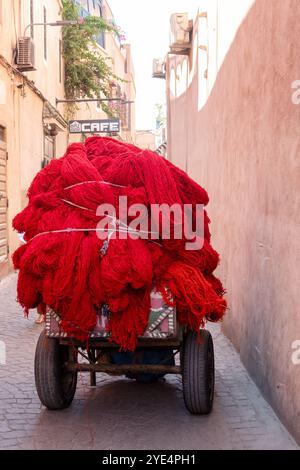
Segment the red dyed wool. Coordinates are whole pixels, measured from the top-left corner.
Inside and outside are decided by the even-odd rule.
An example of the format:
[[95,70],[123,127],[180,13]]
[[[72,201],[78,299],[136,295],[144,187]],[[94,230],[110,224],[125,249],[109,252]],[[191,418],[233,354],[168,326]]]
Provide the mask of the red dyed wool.
[[27,206],[12,222],[16,231],[23,232],[26,242],[13,255],[14,267],[19,270],[18,287],[18,300],[27,312],[31,308],[50,306],[61,315],[63,330],[84,342],[96,323],[96,312],[105,302],[111,310],[110,330],[112,339],[124,350],[135,350],[138,336],[143,334],[148,322],[151,288],[156,284],[169,303],[171,293],[178,308],[180,323],[196,331],[203,326],[206,320],[216,321],[222,318],[226,310],[223,286],[213,273],[219,262],[219,256],[210,244],[209,220],[205,211],[204,224],[204,244],[202,249],[191,251],[185,249],[185,239],[164,240],[158,223],[159,239],[157,244],[150,240],[150,235],[145,239],[123,239],[119,236],[110,240],[105,250],[105,239],[97,237],[96,228],[101,217],[96,214],[97,207],[104,202],[118,208],[119,195],[128,196],[128,204],[180,204],[193,204],[193,220],[196,216],[194,205],[209,203],[206,191],[170,162],[152,152],[108,138],[91,137],[83,144],[71,144],[62,158],[53,161],[37,174],[28,191],[29,202]]

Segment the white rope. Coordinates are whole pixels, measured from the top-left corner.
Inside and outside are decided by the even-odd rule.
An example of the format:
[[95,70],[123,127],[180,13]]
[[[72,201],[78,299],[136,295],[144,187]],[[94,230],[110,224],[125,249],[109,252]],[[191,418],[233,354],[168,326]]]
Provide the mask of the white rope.
[[124,188],[126,188],[126,186],[124,186],[116,184],[101,180],[97,181],[98,180],[89,180],[91,181],[87,181],[74,184],[67,187],[63,188],[65,190],[72,189],[72,188],[86,184],[92,184],[96,183],[108,185],[115,187]]
[[127,186],[120,185],[104,181],[101,181],[100,184],[104,184],[113,186],[114,187],[122,188],[126,188]]
[[[108,242],[112,236],[115,232],[124,233],[134,234],[145,233],[152,235],[159,236],[158,232],[147,231],[143,230],[138,230],[130,227],[123,222],[108,214],[104,216],[112,219],[113,229],[106,228],[101,229],[97,228],[71,228],[56,230],[42,232],[36,235],[29,240],[30,241],[40,236],[54,233],[58,234],[59,233],[86,232],[104,232],[108,233]],[[116,185],[108,182],[102,181],[88,181],[84,182],[81,182],[65,188],[63,189],[68,189],[85,184],[97,183],[106,184],[119,187],[125,188],[125,186]],[[62,201],[74,207],[91,212],[95,212],[93,210],[77,204],[70,201],[66,199],[61,198]],[[150,239],[148,240],[162,247],[162,244]]]
[[[150,231],[140,230],[134,229],[130,227],[123,222],[108,214],[105,214],[104,217],[107,217],[111,219],[118,225],[122,228],[126,229],[129,233],[145,233],[153,235],[159,236],[159,233]],[[93,210],[76,204],[70,201],[64,199],[60,199],[64,202],[75,207],[92,212],[94,212]],[[118,230],[121,231],[123,230]]]
[[39,233],[30,239],[30,241],[37,237],[44,235],[55,233],[64,233],[83,232],[107,232],[107,233],[116,231],[116,230],[120,232],[126,232],[126,230],[122,229],[110,229],[102,228],[104,229],[96,228],[68,228],[64,229],[47,231]]
[[77,208],[89,211],[94,213],[94,210],[87,208],[83,206],[78,205],[72,202],[65,199],[60,199],[64,202],[68,204]]
[[[43,235],[51,234],[80,232],[103,232],[108,233],[108,240],[110,240],[112,236],[115,232],[123,233],[136,234],[140,233],[141,231],[127,227],[127,229],[122,227],[117,228],[117,223],[116,223],[113,229],[105,228],[65,228],[67,229],[54,230],[42,232],[36,235],[29,240],[30,241],[31,241],[36,238]],[[159,245],[159,246],[163,246],[161,244],[150,239],[147,241],[150,241]],[[143,231],[143,233],[148,233],[152,234],[154,232],[149,232]],[[116,222],[118,221],[115,218]]]
[[[77,205],[77,204],[65,199],[61,198],[61,202],[62,201],[74,207],[94,213],[94,210],[88,208],[83,206]],[[140,232],[147,233],[153,233],[157,235],[159,235],[159,233],[157,232],[147,232],[140,230]],[[173,227],[174,226],[182,225],[182,222],[173,223]],[[119,224],[125,226],[123,227],[128,227],[126,224],[119,221]],[[112,216],[106,215],[104,216],[109,217],[111,217]]]
[[[125,233],[134,234],[139,233],[139,231],[134,229],[132,229],[126,230],[121,228],[109,229],[86,228],[82,229],[70,228],[65,229],[48,231],[47,231],[39,233],[30,239],[28,242],[30,242],[36,238],[44,235],[53,234],[63,233],[86,232],[106,232],[108,235],[107,240],[108,244],[112,237],[115,232],[121,233]],[[151,239],[145,239],[145,241],[148,241],[157,245],[162,248],[163,246],[162,244],[158,242]],[[24,243],[28,243],[25,240]]]
[[159,236],[159,233],[150,231],[138,230],[130,227],[123,222],[116,218],[107,214],[107,215],[104,216],[110,218],[117,224],[115,225],[119,225],[121,229],[125,229],[130,233],[145,233]]

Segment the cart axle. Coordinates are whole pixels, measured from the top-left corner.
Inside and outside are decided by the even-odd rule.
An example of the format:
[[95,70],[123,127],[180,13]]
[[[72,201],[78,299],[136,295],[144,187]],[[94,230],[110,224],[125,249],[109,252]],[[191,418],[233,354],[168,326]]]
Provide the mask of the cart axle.
[[134,373],[138,374],[142,373],[161,374],[181,374],[182,372],[180,366],[156,365],[134,364],[123,365],[107,364],[97,364],[75,363],[66,363],[65,366],[67,370],[73,372],[77,371],[84,372],[99,372],[116,374],[123,375],[129,373]]

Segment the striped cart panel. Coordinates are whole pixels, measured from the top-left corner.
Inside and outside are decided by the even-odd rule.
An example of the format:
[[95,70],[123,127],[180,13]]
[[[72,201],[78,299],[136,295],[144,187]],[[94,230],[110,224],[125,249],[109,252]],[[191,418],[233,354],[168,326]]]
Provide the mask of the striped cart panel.
[[[142,337],[147,338],[159,338],[159,339],[176,337],[178,332],[177,321],[176,308],[167,305],[161,295],[153,289],[151,295],[151,307],[148,326]],[[110,314],[108,306],[104,305],[97,313],[97,321],[95,329],[90,334],[90,338],[92,339],[101,338],[106,339],[111,335],[108,331],[108,325]],[[46,333],[49,337],[60,338],[65,338],[69,335],[61,329],[61,319],[59,315],[50,308],[46,314]]]

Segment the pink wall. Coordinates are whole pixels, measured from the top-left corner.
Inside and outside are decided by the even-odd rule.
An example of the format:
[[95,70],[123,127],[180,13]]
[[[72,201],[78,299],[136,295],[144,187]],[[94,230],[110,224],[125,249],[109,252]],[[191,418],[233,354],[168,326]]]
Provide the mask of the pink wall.
[[[224,331],[233,341],[249,371],[267,399],[296,438],[300,441],[300,365],[292,362],[292,343],[300,338],[300,317],[299,294],[300,286],[299,205],[300,167],[300,106],[292,103],[291,83],[300,78],[300,2],[296,0],[257,0],[243,20],[220,69],[211,92],[204,107],[198,111],[198,65],[187,92],[176,99],[169,91],[169,158],[184,169],[207,189],[211,200],[208,209],[212,222],[213,244],[223,257],[218,272],[227,289],[230,308],[224,323]],[[223,10],[224,16],[219,17],[219,24],[230,21],[230,10]],[[170,57],[168,87],[170,92],[170,66],[181,58]]]

